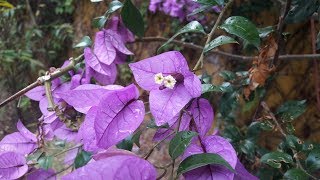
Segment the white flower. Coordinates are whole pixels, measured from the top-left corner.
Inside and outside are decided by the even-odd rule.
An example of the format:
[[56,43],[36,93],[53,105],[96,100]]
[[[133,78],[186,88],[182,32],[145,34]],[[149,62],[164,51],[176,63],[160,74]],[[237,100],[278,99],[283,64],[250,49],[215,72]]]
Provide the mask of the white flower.
[[170,89],[173,89],[176,83],[176,80],[170,75],[169,75],[165,77],[164,80],[164,86]]
[[163,73],[157,73],[154,77],[155,83],[161,85],[163,83],[164,79],[163,75],[161,74]]

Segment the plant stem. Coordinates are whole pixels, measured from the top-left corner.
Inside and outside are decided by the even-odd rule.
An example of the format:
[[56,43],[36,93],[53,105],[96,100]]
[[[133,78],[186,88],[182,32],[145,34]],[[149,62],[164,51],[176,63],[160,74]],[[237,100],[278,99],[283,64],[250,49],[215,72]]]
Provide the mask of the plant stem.
[[[267,102],[262,101],[261,104],[261,105],[266,112],[270,115],[272,120],[273,120],[276,125],[277,128],[280,132],[286,139],[287,135],[283,129],[280,124],[277,120],[274,114],[270,109],[266,103]],[[294,159],[296,160],[297,166],[299,168],[310,177],[313,179],[317,179],[317,178],[310,174],[305,170],[301,164],[298,156],[298,152],[295,149],[291,148],[291,151],[292,149]]]
[[36,81],[19,91],[2,102],[0,104],[0,108],[4,107],[5,105],[14,100],[18,98],[26,93],[36,87],[44,84],[44,82],[48,81],[52,81],[52,80],[57,78],[61,76],[74,68],[74,66],[80,62],[84,59],[84,55],[82,53],[81,55],[74,59],[72,58],[69,64],[63,68],[59,69],[47,76],[43,76],[39,77]]
[[[232,4],[234,0],[229,0],[229,1],[223,9],[219,15],[210,33],[209,32],[204,48],[211,40],[213,35],[216,30],[222,19],[224,14],[226,11]],[[202,50],[200,57],[195,66],[193,69],[195,71],[199,69],[199,68],[202,69],[203,65],[204,54],[204,50]]]
[[154,145],[145,156],[144,159],[147,160],[150,156],[156,147],[165,140],[169,137],[175,133],[176,132],[173,132],[168,135],[163,139]]

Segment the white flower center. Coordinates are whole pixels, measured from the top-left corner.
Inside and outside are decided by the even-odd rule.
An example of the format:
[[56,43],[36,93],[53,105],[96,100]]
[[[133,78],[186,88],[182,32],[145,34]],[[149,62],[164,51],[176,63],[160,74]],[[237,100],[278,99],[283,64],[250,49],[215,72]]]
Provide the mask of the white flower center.
[[164,80],[164,75],[163,77],[162,73],[157,73],[154,77],[155,83],[161,85],[162,84]]
[[167,75],[169,76],[164,77],[164,86],[170,89],[173,89],[176,83],[176,80],[171,75]]

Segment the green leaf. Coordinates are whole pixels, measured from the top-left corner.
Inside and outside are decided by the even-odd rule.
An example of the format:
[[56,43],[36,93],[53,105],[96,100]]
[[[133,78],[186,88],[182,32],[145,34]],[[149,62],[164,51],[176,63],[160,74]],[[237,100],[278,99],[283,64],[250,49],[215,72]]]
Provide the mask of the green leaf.
[[231,167],[227,161],[223,159],[220,155],[212,153],[205,153],[201,154],[198,154],[192,155],[183,160],[180,164],[178,168],[177,173],[179,175],[187,172],[194,169],[208,165],[220,165],[224,166],[230,170],[230,171],[235,172],[235,170]]
[[192,0],[195,2],[202,5],[208,5],[212,6],[219,5],[223,5],[224,1],[225,0]]
[[5,7],[10,9],[14,8],[14,6],[8,2],[4,0],[0,0],[0,7]]
[[295,180],[307,180],[309,179],[307,174],[303,171],[300,169],[295,168],[288,170],[284,175],[284,179]]
[[154,120],[155,119],[151,119],[148,125],[147,124],[147,128],[157,129],[162,128],[169,128],[170,127],[168,123],[163,124],[165,125],[157,126],[156,124]]
[[221,76],[224,80],[229,81],[235,80],[236,76],[236,74],[234,72],[225,70],[220,72],[219,71],[219,76]]
[[255,145],[254,142],[251,141],[251,140],[245,139],[247,140],[242,141],[241,145],[240,143],[240,148],[242,152],[248,155],[249,155],[253,154],[255,149]]
[[108,9],[106,13],[109,14],[113,13],[114,12],[123,7],[123,5],[120,1],[116,0],[115,0],[111,2],[110,2],[108,6]]
[[272,167],[277,168],[281,168],[281,162],[288,163],[293,163],[293,159],[292,158],[289,154],[281,152],[275,151],[277,152],[273,152],[263,155],[260,160],[263,163],[270,165]]
[[83,150],[81,150],[77,155],[74,162],[74,165],[76,169],[81,167],[85,165],[90,161],[92,157],[91,156],[92,154]]
[[231,34],[235,35],[243,39],[249,43],[254,45],[255,47],[259,48],[260,44],[260,40],[259,33],[256,27],[252,22],[245,18],[241,16],[233,16],[228,18],[227,18],[224,23],[220,26],[220,28]]
[[142,133],[142,131],[139,131],[135,133],[132,137],[132,142],[135,143],[140,149],[140,137]]
[[103,28],[107,20],[107,17],[103,16],[98,17],[94,18],[92,23],[93,27],[101,29],[102,28]]
[[53,157],[51,156],[42,156],[44,157],[40,157],[38,160],[38,163],[40,167],[41,168],[42,168],[46,170],[47,170],[52,167]]
[[274,32],[274,30],[273,26],[266,26],[268,27],[260,28],[257,29],[259,33],[259,37],[262,38],[266,38],[270,33]]
[[206,34],[201,24],[197,21],[192,21],[186,25],[182,28],[166,42],[156,51],[158,52],[172,41],[179,35],[185,33],[193,32],[197,33],[201,33]]
[[203,5],[198,8],[194,9],[191,13],[187,15],[187,17],[192,16],[193,16],[204,11],[212,8],[212,6],[210,5]]
[[121,15],[123,22],[127,28],[139,37],[143,37],[144,33],[144,23],[143,18],[139,10],[135,7],[131,1],[132,0],[125,0],[125,2],[121,12]]
[[169,154],[173,160],[174,159],[175,159],[181,155],[189,145],[190,144],[193,137],[197,135],[197,133],[192,131],[179,131],[170,142],[169,145]]
[[286,138],[286,144],[289,148],[294,149],[298,151],[300,151],[302,149],[302,145],[303,143],[300,139],[293,135],[287,135]]
[[209,92],[232,92],[233,90],[232,85],[228,82],[224,82],[220,85],[206,84],[202,84],[202,94]]
[[92,41],[89,36],[84,36],[78,44],[74,46],[74,48],[85,47],[87,47],[92,45]]
[[238,44],[238,42],[232,38],[227,36],[222,35],[209,42],[204,48],[204,52],[207,52],[217,47],[225,44],[236,43]]
[[320,3],[319,0],[294,0],[291,7],[292,7],[285,19],[285,23],[289,23],[288,24],[292,23],[296,23],[306,21],[313,15],[313,13],[317,11],[319,7]]
[[305,159],[306,166],[309,171],[313,172],[320,169],[320,149],[315,149],[311,151],[308,156],[306,160]]
[[306,108],[306,100],[301,100],[303,101],[290,101],[286,102],[277,109],[276,114],[276,115],[280,117],[281,120],[286,122],[290,122],[297,118],[305,112]]
[[126,150],[131,151],[133,147],[132,135],[129,136],[121,141],[116,145],[117,148]]

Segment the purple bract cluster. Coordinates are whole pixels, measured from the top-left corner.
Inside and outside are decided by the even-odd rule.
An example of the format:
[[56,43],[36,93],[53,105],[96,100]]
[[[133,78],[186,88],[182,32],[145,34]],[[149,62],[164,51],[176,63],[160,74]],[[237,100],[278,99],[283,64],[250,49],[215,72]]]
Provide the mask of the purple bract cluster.
[[[160,11],[172,17],[180,18],[178,19],[182,21],[186,20],[190,21],[195,19],[195,17],[197,17],[197,20],[201,20],[197,16],[191,15],[193,16],[187,16],[190,14],[195,10],[200,7],[200,5],[192,0],[150,0],[149,9],[151,12],[155,13],[156,11]],[[220,12],[220,8],[217,6],[213,6],[213,10],[217,12]]]
[[[64,81],[59,78],[52,81],[52,97],[54,102],[58,107],[68,118],[72,118],[72,114],[66,113],[70,110],[83,114],[85,117],[78,130],[71,129],[60,119],[56,112],[48,111],[48,102],[45,88],[41,86],[29,91],[26,95],[30,98],[39,102],[39,106],[43,116],[39,119],[42,128],[35,135],[31,132],[19,121],[17,125],[18,132],[7,135],[0,141],[0,179],[18,179],[24,175],[29,179],[56,179],[56,173],[51,169],[47,170],[28,167],[30,163],[25,157],[42,148],[40,144],[41,140],[49,141],[57,138],[80,145],[84,150],[93,154],[88,164],[62,177],[63,180],[76,179],[148,179],[153,180],[157,178],[157,172],[154,166],[146,160],[128,151],[116,149],[115,145],[135,132],[144,120],[145,114],[145,103],[139,99],[140,94],[137,86],[133,84],[124,87],[114,84],[117,71],[116,65],[125,62],[126,56],[134,54],[124,45],[134,39],[133,33],[126,29],[119,18],[113,17],[105,28],[96,33],[93,47],[84,48],[85,67],[69,71],[70,80]],[[155,141],[161,140],[179,126],[179,131],[190,130],[198,133],[181,158],[183,159],[191,155],[201,153],[216,153],[225,159],[236,171],[235,173],[221,166],[209,165],[196,169],[184,174],[185,179],[257,179],[246,171],[238,159],[235,150],[227,140],[217,135],[211,135],[209,131],[214,119],[214,113],[209,101],[201,97],[201,83],[198,77],[190,71],[186,60],[180,52],[171,51],[162,54],[129,64],[137,84],[144,90],[149,92],[149,100],[150,110],[157,126],[168,124],[170,128],[159,128],[154,137]],[[79,150],[75,149],[66,153],[65,164],[72,164]],[[169,6],[173,15],[180,16],[181,5],[167,2],[165,6]],[[67,61],[63,67],[71,62]]]

